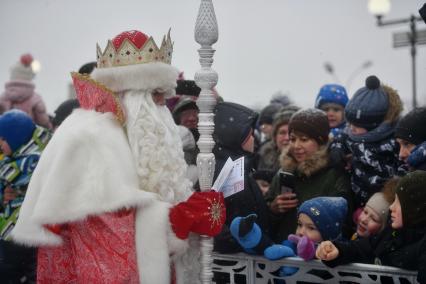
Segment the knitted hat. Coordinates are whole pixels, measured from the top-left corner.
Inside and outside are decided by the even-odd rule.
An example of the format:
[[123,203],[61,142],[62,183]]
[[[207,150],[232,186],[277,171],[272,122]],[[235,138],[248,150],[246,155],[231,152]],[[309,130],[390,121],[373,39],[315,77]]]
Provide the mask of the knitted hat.
[[20,57],[20,61],[18,62],[13,66],[12,67],[10,71],[11,72],[10,79],[12,81],[16,80],[27,81],[31,81],[35,76],[35,74],[33,70],[31,65],[33,61],[33,57],[29,54],[25,54]]
[[382,223],[382,229],[385,225],[388,217],[390,204],[385,198],[383,193],[381,192],[377,192],[371,196],[366,205],[367,206],[373,210],[380,216]]
[[263,108],[259,114],[258,125],[267,124],[272,124],[275,114],[278,113],[283,106],[280,104],[276,103],[272,103]]
[[334,240],[339,238],[341,234],[343,224],[345,220],[347,213],[348,207],[347,202],[344,198],[340,197],[317,197],[306,201],[299,207],[298,214],[303,213],[309,216],[319,231],[323,240]]
[[30,116],[26,113],[20,110],[15,109],[6,112],[0,115],[0,138],[4,139],[8,143],[13,153],[22,146],[28,142],[29,142],[36,127],[36,126]]
[[52,121],[53,126],[57,127],[58,126],[64,121],[66,117],[68,117],[75,108],[79,108],[81,106],[80,105],[77,99],[68,99],[59,105],[57,109],[55,111],[55,115]]
[[408,226],[412,226],[426,223],[426,214],[423,213],[426,211],[426,171],[417,170],[417,171],[411,172],[401,178],[397,186],[396,193],[398,197],[401,204],[401,208],[404,227]]
[[419,107],[412,110],[401,119],[398,123],[395,129],[395,137],[405,140],[412,144],[417,145],[425,141],[426,141],[426,129],[424,125],[426,124],[426,107]]
[[382,123],[389,108],[389,102],[387,94],[381,85],[379,79],[375,76],[369,76],[366,80],[366,86],[359,89],[349,101],[345,109],[346,120],[353,125],[370,130],[374,129]]
[[321,145],[328,143],[328,137],[330,129],[328,119],[326,114],[322,110],[310,108],[311,109],[300,110],[293,114],[290,120],[289,125],[289,133],[295,131],[300,132],[317,141]]
[[349,100],[348,97],[346,90],[343,86],[336,84],[327,84],[323,86],[322,86],[317,96],[315,103],[315,108],[321,108],[322,105],[326,103],[334,103],[340,105],[344,108]]
[[299,110],[301,109],[297,106],[293,105],[289,105],[287,106],[282,108],[279,112],[275,114],[274,118],[273,123],[272,137],[276,137],[279,128],[283,125],[289,124],[289,122],[293,114]]
[[191,109],[199,110],[195,100],[191,97],[187,96],[181,96],[178,102],[174,108],[172,113],[174,120],[177,125],[180,125],[180,116],[182,112],[186,110]]

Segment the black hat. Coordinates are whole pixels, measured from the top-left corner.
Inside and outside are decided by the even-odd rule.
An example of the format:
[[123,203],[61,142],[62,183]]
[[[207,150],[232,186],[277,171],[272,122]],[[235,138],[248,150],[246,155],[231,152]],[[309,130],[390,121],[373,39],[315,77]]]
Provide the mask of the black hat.
[[79,70],[78,69],[78,73],[83,74],[91,74],[95,67],[96,69],[97,65],[97,62],[91,62],[87,63],[81,66]]
[[181,95],[196,96],[198,97],[201,91],[201,89],[196,85],[195,81],[191,80],[177,80],[176,94]]
[[272,124],[275,114],[279,112],[283,106],[281,104],[275,103],[271,103],[262,109],[260,113],[258,123],[259,125],[266,124]]
[[289,133],[294,132],[292,131],[300,132],[317,141],[321,145],[328,143],[328,138],[330,130],[327,116],[324,111],[317,109],[311,108],[297,111],[291,118],[289,124]]
[[370,130],[375,128],[383,122],[389,107],[389,100],[387,94],[381,85],[379,80],[375,75],[367,77],[365,87],[360,88],[349,101],[345,108],[345,115],[348,122],[356,126]]
[[417,145],[425,141],[426,141],[426,126],[425,128],[426,120],[426,107],[419,107],[412,110],[401,119],[398,123],[395,129],[395,137],[405,140],[410,143]]
[[396,193],[400,201],[403,221],[403,226],[412,226],[426,222],[426,214],[424,214],[426,207],[426,171],[417,170],[419,171],[410,172],[405,176],[401,178],[397,185]]
[[57,109],[55,111],[55,115],[52,121],[53,126],[56,127],[60,125],[65,119],[65,118],[69,116],[74,109],[80,107],[80,105],[77,99],[68,99],[59,105]]

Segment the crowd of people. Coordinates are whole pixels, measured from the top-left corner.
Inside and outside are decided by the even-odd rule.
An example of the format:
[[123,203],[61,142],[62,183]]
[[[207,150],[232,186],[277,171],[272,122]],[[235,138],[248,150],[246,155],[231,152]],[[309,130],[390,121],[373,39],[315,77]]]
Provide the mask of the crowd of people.
[[[324,84],[312,98],[312,107],[304,108],[293,103],[287,95],[276,96],[259,112],[215,94],[217,105],[214,110],[214,153],[216,161],[214,179],[218,176],[228,159],[244,158],[243,189],[225,198],[219,191],[200,192],[196,165],[199,109],[195,101],[201,90],[192,80],[185,80],[183,74],[170,65],[172,46],[169,34],[159,49],[146,34],[138,31],[128,31],[116,36],[102,53],[99,48],[97,62],[85,64],[73,77],[77,98],[66,100],[50,115],[32,81],[35,75],[31,67],[32,56],[26,53],[11,70],[11,76],[0,99],[0,193],[0,274],[3,283],[62,283],[197,283],[199,250],[198,235],[214,236],[214,250],[220,253],[242,252],[261,255],[271,260],[297,255],[307,261],[316,258],[331,266],[352,262],[372,263],[416,270],[418,283],[426,283],[426,127],[426,107],[418,107],[404,113],[404,106],[396,89],[382,83],[377,76],[369,76],[354,94],[348,94],[344,86],[337,84]],[[297,267],[281,267],[280,276],[295,274]],[[218,283],[228,283],[226,277],[217,272],[213,278]]]

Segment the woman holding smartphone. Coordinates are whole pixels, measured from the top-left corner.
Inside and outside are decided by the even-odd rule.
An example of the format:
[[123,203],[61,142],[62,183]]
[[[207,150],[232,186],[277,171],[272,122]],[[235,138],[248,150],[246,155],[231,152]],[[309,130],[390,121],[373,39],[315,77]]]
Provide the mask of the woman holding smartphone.
[[[287,236],[295,231],[297,224],[297,207],[305,201],[312,198],[320,196],[340,196],[345,198],[348,203],[348,216],[352,216],[352,195],[349,177],[342,171],[337,170],[330,165],[327,148],[328,144],[329,126],[328,120],[326,115],[323,111],[316,109],[307,109],[296,112],[291,118],[289,123],[290,145],[288,149],[281,154],[280,160],[281,168],[272,181],[270,189],[265,195],[265,199],[272,213],[272,239],[277,242],[287,239]],[[349,235],[352,229],[350,225],[343,229]],[[350,223],[349,218],[347,223]]]

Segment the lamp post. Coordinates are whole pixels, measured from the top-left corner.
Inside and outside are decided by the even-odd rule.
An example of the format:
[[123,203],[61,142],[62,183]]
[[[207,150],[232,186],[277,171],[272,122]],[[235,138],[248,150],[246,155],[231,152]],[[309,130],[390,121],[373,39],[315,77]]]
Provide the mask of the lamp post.
[[390,10],[390,4],[389,0],[369,0],[368,4],[368,8],[369,12],[376,16],[377,20],[377,25],[381,27],[385,26],[403,24],[409,23],[410,29],[410,33],[402,33],[394,34],[394,47],[410,46],[410,52],[412,64],[412,104],[413,108],[417,107],[416,80],[416,62],[417,44],[419,44],[419,40],[418,35],[416,24],[417,21],[422,21],[422,18],[412,15],[408,18],[401,19],[397,19],[384,21],[383,16],[387,14]]

